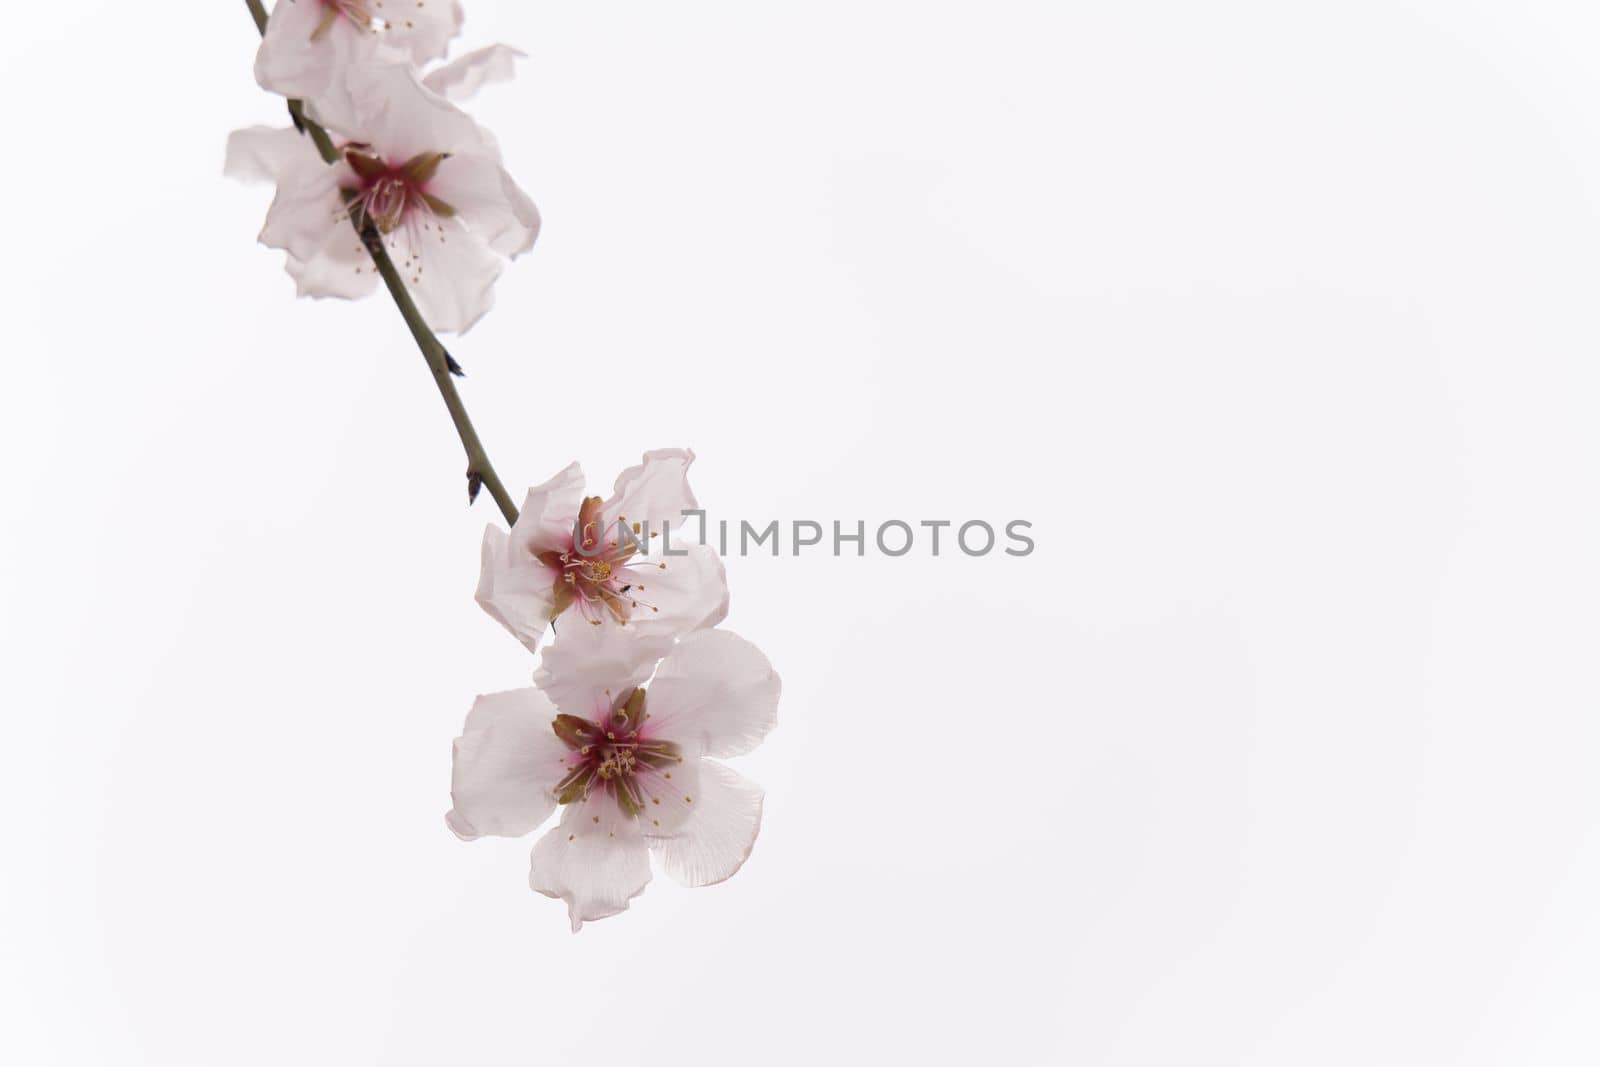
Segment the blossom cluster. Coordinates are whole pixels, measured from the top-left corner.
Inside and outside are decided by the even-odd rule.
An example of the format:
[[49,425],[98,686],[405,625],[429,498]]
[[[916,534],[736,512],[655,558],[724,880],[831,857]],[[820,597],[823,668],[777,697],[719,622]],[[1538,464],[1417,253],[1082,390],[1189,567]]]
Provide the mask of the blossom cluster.
[[767,658],[749,641],[718,627],[728,612],[728,592],[721,560],[708,545],[694,544],[668,558],[651,550],[650,533],[669,529],[696,505],[687,476],[693,452],[669,448],[650,452],[618,477],[609,498],[585,494],[585,478],[576,463],[530,491],[509,533],[492,525],[485,530],[477,599],[481,606],[531,651],[560,631],[542,652],[533,687],[479,697],[455,743],[450,826],[462,839],[527,834],[561,805],[563,816],[534,846],[530,882],[535,891],[566,900],[573,926],[623,910],[649,881],[651,852],[669,876],[687,886],[709,885],[732,876],[750,854],[761,822],[762,790],[717,760],[750,752],[774,725],[780,684]]
[[520,53],[502,44],[483,48],[426,71],[422,65],[441,59],[463,22],[459,4],[431,0],[375,0],[279,0],[267,23],[254,68],[263,88],[301,102],[304,114],[327,131],[336,154],[330,162],[296,128],[250,127],[230,135],[224,172],[236,179],[272,181],[278,187],[258,239],[286,253],[286,267],[302,296],[356,299],[372,294],[380,280],[366,240],[382,240],[428,324],[437,331],[465,332],[493,306],[493,287],[507,261],[532,248],[541,224],[536,207],[505,170],[496,140],[457,105],[486,84],[508,78]]
[[[680,521],[698,507],[687,480],[694,453],[683,448],[650,452],[618,477],[609,498],[589,494],[576,462],[528,492],[520,514],[504,498],[509,530],[490,524],[483,537],[477,602],[539,660],[530,687],[478,696],[454,745],[448,827],[463,839],[528,834],[561,808],[561,819],[532,847],[531,888],[566,902],[573,927],[623,911],[651,880],[651,854],[670,877],[692,887],[723,881],[743,866],[762,822],[762,789],[718,761],[754,749],[775,723],[780,680],[756,646],[719,626],[728,612],[728,592],[721,560],[707,544],[658,555],[651,539],[681,533]],[[463,20],[459,4],[445,0],[279,0],[265,22],[254,71],[261,86],[288,99],[294,127],[237,130],[228,140],[227,173],[277,184],[260,240],[281,251],[302,296],[357,298],[398,276],[429,329],[463,333],[486,313],[504,263],[531,248],[539,230],[538,211],[505,170],[496,140],[458,106],[483,85],[508,78],[519,52],[499,44],[441,63]]]

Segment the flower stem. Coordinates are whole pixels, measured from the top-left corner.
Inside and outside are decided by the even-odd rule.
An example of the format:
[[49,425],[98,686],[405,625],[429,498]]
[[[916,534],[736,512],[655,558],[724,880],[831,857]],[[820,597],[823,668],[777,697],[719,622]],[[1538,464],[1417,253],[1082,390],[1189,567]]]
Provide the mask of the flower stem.
[[317,123],[307,117],[304,113],[302,101],[291,99],[288,103],[288,110],[297,130],[310,137],[324,161],[331,164],[337,161],[339,154],[325,130]]
[[[453,380],[452,372],[459,373],[459,368],[425,321],[406,287],[379,234],[369,221],[364,224],[353,216],[352,221],[430,370],[466,453],[469,502],[476,499],[480,488],[487,488],[509,526],[519,518],[517,508],[496,472],[479,438]],[[324,161],[331,164],[339,159],[339,153],[326,131],[317,123],[305,115],[301,100],[289,100],[288,108],[297,128],[310,138]],[[265,33],[268,18],[260,0],[245,0],[260,33]]]

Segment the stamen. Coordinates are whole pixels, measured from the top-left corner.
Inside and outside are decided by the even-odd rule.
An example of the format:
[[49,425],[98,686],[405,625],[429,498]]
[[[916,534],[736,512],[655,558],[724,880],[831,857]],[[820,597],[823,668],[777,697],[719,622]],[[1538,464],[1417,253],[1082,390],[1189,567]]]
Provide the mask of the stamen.
[[[659,569],[666,569],[666,563],[638,558],[643,551],[635,535],[644,530],[641,522],[628,523],[622,515],[610,521],[602,512],[603,503],[599,497],[583,498],[571,543],[568,548],[540,551],[537,559],[556,572],[553,617],[570,606],[576,607],[578,614],[592,625],[628,625],[639,610],[660,613],[660,607],[641,596],[646,587],[640,579],[642,568],[653,564]],[[634,530],[632,535],[606,538],[605,532],[614,528]]]

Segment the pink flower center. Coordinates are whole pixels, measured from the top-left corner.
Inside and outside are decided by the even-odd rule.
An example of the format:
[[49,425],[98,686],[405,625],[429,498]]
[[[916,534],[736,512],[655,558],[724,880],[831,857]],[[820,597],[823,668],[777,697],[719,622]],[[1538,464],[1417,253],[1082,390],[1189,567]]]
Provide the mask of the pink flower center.
[[430,152],[418,154],[402,163],[392,164],[365,145],[353,144],[342,149],[352,177],[341,185],[341,194],[352,217],[363,226],[370,221],[382,235],[398,229],[411,213],[418,212],[433,216],[448,217],[455,213],[451,206],[428,191],[428,184],[435,176],[441,163],[448,158],[448,153]]
[[[597,789],[611,795],[624,815],[637,817],[649,807],[660,804],[662,795],[673,795],[663,787],[671,777],[670,767],[684,761],[678,746],[671,741],[650,737],[646,728],[645,689],[636,687],[616,700],[609,711],[603,712],[599,722],[568,714],[557,715],[551,727],[570,751],[562,762],[569,770],[554,789],[559,804],[568,804],[585,800]],[[682,797],[684,803],[692,802],[690,797]]]
[[649,569],[666,570],[666,562],[649,563],[635,558],[645,540],[636,523],[632,528],[637,541],[616,528],[625,521],[620,515],[615,523],[606,525],[601,514],[602,501],[598,496],[584,499],[579,513],[577,535],[568,549],[542,551],[537,558],[553,571],[554,590],[551,619],[573,606],[592,625],[600,625],[608,618],[624,626],[641,607],[656,613],[660,608],[639,598],[646,588],[642,580]]

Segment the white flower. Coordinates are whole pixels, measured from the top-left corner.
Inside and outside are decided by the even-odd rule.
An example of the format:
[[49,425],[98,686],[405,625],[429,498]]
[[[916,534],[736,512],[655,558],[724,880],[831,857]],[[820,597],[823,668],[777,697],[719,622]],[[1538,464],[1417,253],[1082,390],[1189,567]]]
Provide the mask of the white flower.
[[419,66],[444,56],[450,39],[459,32],[464,14],[456,0],[278,0],[272,11],[256,57],[255,72],[259,84],[270,91],[314,103],[320,100],[347,68],[386,55],[402,56]]
[[679,542],[668,526],[681,525],[683,511],[697,508],[686,478],[694,453],[681,448],[646,452],[640,464],[619,474],[610,499],[584,495],[585,478],[575,462],[550,480],[529,490],[521,511],[509,534],[492,525],[485,529],[477,601],[531,650],[536,649],[549,622],[559,617],[580,624],[572,628],[627,629],[646,638],[666,640],[720,622],[727,612],[728,594],[721,560],[709,546]]
[[567,901],[572,928],[625,910],[651,879],[650,852],[670,878],[690,887],[725,881],[743,865],[760,830],[762,790],[716,760],[751,751],[775,725],[780,682],[765,656],[749,642],[724,630],[701,630],[681,640],[657,666],[645,643],[584,629],[551,645],[535,680],[538,687],[478,697],[453,751],[451,830],[467,841],[484,835],[521,836],[540,826],[558,805],[564,808],[559,824],[541,837],[532,851],[530,885],[535,891]]
[[[385,63],[351,69],[339,93],[326,98],[318,114],[339,146],[340,160],[325,166],[308,140],[290,137],[291,132],[257,127],[230,135],[226,173],[243,178],[271,178],[278,189],[260,236],[262,243],[288,252],[287,268],[302,295],[353,299],[369,295],[378,285],[377,271],[352,222],[367,224],[381,237],[429,325],[439,331],[465,332],[493,305],[493,285],[506,259],[532,248],[539,229],[538,210],[504,170],[494,141],[470,117],[430,89],[404,64]],[[464,92],[477,87],[509,61],[508,50],[486,48],[435,72],[446,91]]]

